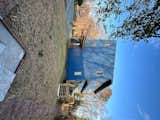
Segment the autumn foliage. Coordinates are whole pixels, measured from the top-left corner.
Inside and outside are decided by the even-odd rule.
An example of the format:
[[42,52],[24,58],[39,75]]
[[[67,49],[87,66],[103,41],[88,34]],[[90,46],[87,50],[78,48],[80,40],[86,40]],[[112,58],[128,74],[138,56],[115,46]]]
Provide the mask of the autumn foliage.
[[75,21],[73,23],[73,36],[76,37],[81,38],[79,37],[84,36],[90,39],[93,39],[97,37],[95,36],[97,36],[99,32],[95,25],[94,21],[93,20],[90,16],[89,13],[90,15],[90,6],[84,2],[80,7],[78,11],[77,10],[78,14]]

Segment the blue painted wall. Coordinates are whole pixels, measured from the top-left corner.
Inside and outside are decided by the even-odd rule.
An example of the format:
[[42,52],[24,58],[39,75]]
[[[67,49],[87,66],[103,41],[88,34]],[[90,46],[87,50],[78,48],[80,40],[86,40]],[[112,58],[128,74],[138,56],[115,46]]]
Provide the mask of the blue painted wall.
[[[114,65],[115,56],[116,46],[116,41],[102,40],[88,40],[86,41],[86,45],[82,50],[81,48],[77,46],[73,46],[72,48],[68,48],[68,52],[67,71],[67,80],[85,80],[96,81],[105,82],[106,80],[113,79]],[[103,76],[97,76],[96,72],[98,71],[103,71]],[[80,76],[76,76],[75,77],[74,72],[82,72],[82,75]],[[106,41],[107,43],[111,43],[111,45],[109,46],[105,46]]]

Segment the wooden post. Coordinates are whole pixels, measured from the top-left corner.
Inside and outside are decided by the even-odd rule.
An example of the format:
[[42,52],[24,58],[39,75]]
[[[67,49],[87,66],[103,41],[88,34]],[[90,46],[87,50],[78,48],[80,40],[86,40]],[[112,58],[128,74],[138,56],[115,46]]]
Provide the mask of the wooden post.
[[105,88],[111,85],[112,84],[112,80],[108,80],[104,83],[98,88],[94,91],[95,94],[99,92]]
[[81,93],[84,91],[88,84],[88,80],[86,80],[81,90]]

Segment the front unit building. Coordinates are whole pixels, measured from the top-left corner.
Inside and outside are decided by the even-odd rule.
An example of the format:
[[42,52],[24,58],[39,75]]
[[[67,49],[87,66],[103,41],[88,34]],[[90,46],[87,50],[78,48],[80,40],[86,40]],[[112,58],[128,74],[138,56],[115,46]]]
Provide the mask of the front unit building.
[[116,41],[114,40],[86,40],[85,43],[85,47],[82,48],[77,45],[78,44],[73,44],[72,47],[68,48],[67,70],[67,74],[66,79],[69,83],[69,81],[74,81],[78,84],[81,84],[81,92],[87,91],[89,90],[93,90],[95,94],[112,84],[114,70],[114,66],[116,47]]

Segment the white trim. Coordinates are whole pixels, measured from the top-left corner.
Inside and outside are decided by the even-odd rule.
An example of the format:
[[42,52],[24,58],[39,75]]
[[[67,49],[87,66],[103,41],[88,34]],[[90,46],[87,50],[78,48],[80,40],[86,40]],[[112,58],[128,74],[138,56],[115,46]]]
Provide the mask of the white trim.
[[57,94],[58,99],[59,97],[60,88],[61,84],[59,84]]

